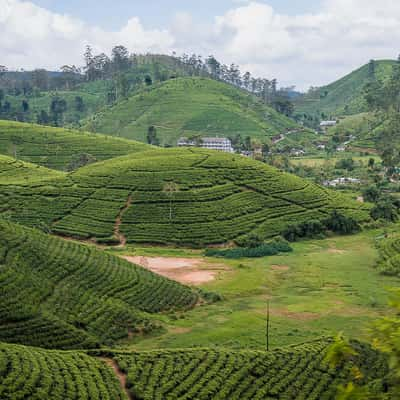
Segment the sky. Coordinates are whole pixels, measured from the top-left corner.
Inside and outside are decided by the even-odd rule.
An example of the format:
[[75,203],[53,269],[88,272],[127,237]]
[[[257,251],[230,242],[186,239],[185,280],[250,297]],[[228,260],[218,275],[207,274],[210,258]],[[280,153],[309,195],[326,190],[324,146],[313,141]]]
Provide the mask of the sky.
[[212,54],[223,62],[239,64],[242,70],[267,79],[277,78],[282,86],[296,85],[298,89],[303,90],[331,82],[373,59],[394,59],[400,52],[400,0],[167,0],[115,0],[111,1],[101,0],[0,0],[0,65],[5,65],[10,69],[31,69],[40,67],[57,70],[63,64],[83,65],[82,52],[88,43],[98,52],[110,53],[111,47],[121,44],[136,53],[197,53],[206,56]]

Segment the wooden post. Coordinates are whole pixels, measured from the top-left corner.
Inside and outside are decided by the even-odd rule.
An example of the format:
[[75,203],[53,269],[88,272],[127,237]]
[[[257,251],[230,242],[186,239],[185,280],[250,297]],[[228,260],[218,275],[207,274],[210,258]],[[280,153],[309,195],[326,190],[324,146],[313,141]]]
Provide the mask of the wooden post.
[[267,322],[266,331],[266,335],[267,351],[269,351],[269,334],[270,316],[270,301],[268,298],[267,303]]

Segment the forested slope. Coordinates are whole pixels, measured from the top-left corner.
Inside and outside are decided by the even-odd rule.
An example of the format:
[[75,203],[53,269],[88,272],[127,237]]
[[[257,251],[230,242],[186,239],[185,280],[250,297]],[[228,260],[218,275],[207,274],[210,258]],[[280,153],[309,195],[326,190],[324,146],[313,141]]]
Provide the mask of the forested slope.
[[363,90],[366,84],[374,80],[386,80],[391,75],[392,67],[396,61],[387,60],[374,61],[374,67],[372,68],[367,64],[336,81],[328,85],[317,88],[311,91],[303,96],[296,99],[295,104],[296,113],[305,113],[321,115],[321,113],[325,114],[325,118],[332,116],[357,114],[362,112],[369,111],[363,95]]

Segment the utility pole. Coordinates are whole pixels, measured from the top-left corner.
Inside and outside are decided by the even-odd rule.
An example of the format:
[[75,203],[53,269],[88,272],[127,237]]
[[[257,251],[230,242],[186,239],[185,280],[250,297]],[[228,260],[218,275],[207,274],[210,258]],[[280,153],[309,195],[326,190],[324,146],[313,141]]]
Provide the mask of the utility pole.
[[267,351],[269,351],[269,334],[270,316],[270,301],[268,298],[267,303],[267,320],[266,333],[266,337]]

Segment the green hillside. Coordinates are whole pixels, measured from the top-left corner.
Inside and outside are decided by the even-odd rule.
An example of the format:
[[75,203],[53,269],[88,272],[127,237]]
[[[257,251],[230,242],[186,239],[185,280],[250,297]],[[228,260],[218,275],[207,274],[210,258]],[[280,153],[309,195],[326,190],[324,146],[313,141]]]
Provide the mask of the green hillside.
[[47,235],[38,231],[0,220],[0,283],[2,300],[0,306],[0,341],[52,348],[87,348],[106,343],[110,344],[134,334],[151,332],[159,325],[153,321],[151,314],[173,309],[186,309],[192,307],[198,300],[198,295],[193,290],[174,281],[169,280],[140,267],[91,247]]
[[7,184],[11,182],[18,185],[33,184],[42,180],[53,179],[64,177],[64,173],[46,168],[38,165],[25,162],[6,156],[0,155],[0,185]]
[[98,161],[145,150],[150,150],[152,148],[145,144],[107,136],[84,132],[59,128],[48,127],[40,125],[30,124],[8,121],[0,121],[0,153],[6,155],[50,168],[62,170],[70,169],[74,169],[74,160],[81,155],[90,155],[93,159]]
[[[179,350],[158,350],[147,352],[126,354],[117,352],[114,356],[122,370],[127,372],[129,389],[134,398],[146,400],[206,399],[221,400],[291,399],[296,400],[334,400],[339,384],[346,382],[351,376],[350,365],[342,366],[336,370],[330,368],[324,361],[330,341],[321,340],[301,345],[268,352],[258,351],[211,349]],[[383,377],[386,370],[384,359],[368,347],[354,343],[359,353],[355,365],[361,368],[366,382]]]
[[196,149],[159,149],[113,159],[88,166],[59,178],[21,185],[11,179],[0,186],[0,213],[15,221],[32,226],[43,226],[57,234],[110,242],[136,242],[200,246],[237,240],[252,232],[267,238],[281,233],[287,225],[307,220],[327,218],[334,209],[359,221],[368,220],[368,207],[332,191],[325,189],[293,175],[283,173],[265,164],[241,156]]
[[357,114],[366,111],[367,109],[363,96],[363,89],[365,85],[373,79],[384,80],[390,76],[395,61],[391,60],[381,60],[375,62],[375,72],[372,78],[368,64],[367,64],[345,76],[337,81],[325,86],[320,87],[313,90],[303,96],[296,99],[295,104],[296,113],[305,113],[313,115],[318,115],[325,114],[325,119],[333,116]]
[[205,78],[181,78],[170,80],[147,89],[97,114],[87,125],[96,131],[146,142],[146,137],[149,126],[155,126],[161,143],[175,146],[179,137],[196,135],[233,137],[239,134],[243,137],[248,136],[266,141],[270,137],[286,130],[297,127],[296,123],[271,108],[264,105],[261,100],[228,84]]
[[101,361],[80,352],[73,352],[51,351],[30,347],[0,343],[0,399],[5,400],[27,399],[32,400],[80,400],[84,399],[99,400],[127,400],[127,397],[112,370]]

